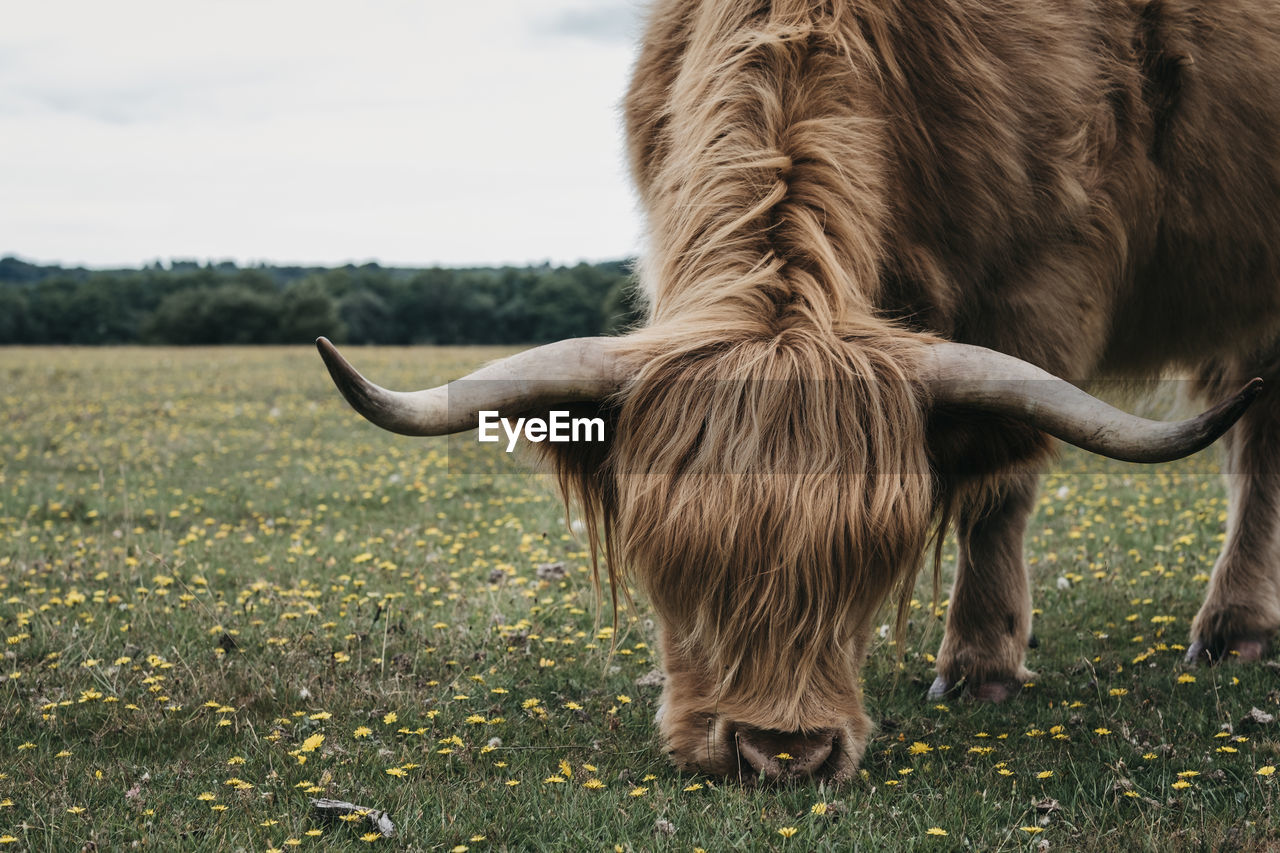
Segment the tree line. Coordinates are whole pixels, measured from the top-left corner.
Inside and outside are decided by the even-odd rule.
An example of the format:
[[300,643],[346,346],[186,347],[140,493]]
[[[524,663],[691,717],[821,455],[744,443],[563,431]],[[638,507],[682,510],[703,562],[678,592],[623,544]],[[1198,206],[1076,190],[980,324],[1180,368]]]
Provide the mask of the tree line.
[[622,331],[639,323],[642,315],[628,261],[562,267],[444,268],[413,269],[387,268],[374,264],[328,268],[273,266],[240,267],[230,262],[203,264],[183,260],[136,269],[90,270],[34,265],[12,257],[0,258],[0,344],[299,344],[324,334],[338,342],[364,344],[524,344]]

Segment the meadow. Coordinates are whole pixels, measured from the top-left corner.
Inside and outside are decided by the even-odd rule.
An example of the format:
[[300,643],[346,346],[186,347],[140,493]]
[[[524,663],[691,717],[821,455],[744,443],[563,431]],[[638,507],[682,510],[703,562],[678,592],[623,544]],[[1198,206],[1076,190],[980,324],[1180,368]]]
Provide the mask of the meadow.
[[[1028,655],[1038,679],[1004,706],[924,699],[942,626],[923,572],[903,649],[886,629],[865,672],[867,703],[878,728],[853,783],[750,787],[676,772],[664,760],[652,721],[658,697],[654,626],[644,600],[620,607],[616,623],[592,584],[589,556],[547,480],[512,467],[494,445],[399,437],[376,430],[344,405],[311,348],[0,349],[0,850],[598,850],[1280,850],[1280,723],[1280,666],[1186,667],[1181,657],[1223,533],[1226,505],[1213,449],[1176,464],[1139,468],[1064,451],[1047,477],[1029,540],[1039,646]],[[391,388],[432,385],[502,353],[498,349],[374,349],[351,352],[354,363]],[[385,810],[396,831],[387,838],[359,813],[331,819],[311,808],[317,796]]]

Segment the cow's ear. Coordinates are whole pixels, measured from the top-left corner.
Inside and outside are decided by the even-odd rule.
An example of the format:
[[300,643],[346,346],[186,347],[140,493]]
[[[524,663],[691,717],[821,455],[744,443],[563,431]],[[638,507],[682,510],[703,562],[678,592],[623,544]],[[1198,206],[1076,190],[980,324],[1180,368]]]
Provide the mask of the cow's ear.
[[936,407],[930,411],[926,426],[926,442],[932,469],[943,488],[949,490],[962,487],[966,484],[1043,458],[1051,452],[1053,443],[1049,435],[1034,427],[1005,417],[975,410],[950,407]]

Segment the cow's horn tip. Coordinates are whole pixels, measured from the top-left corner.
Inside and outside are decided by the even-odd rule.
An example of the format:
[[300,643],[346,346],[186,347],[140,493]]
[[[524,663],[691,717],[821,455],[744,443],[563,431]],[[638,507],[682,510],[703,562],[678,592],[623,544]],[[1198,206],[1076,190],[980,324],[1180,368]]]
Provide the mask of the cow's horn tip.
[[1233,399],[1228,402],[1227,407],[1232,414],[1232,422],[1246,410],[1262,392],[1264,388],[1264,382],[1262,378],[1256,377],[1249,381]]
[[349,366],[339,352],[336,346],[326,337],[321,336],[316,339],[315,343],[318,351],[326,365],[332,369],[341,369],[350,370]]

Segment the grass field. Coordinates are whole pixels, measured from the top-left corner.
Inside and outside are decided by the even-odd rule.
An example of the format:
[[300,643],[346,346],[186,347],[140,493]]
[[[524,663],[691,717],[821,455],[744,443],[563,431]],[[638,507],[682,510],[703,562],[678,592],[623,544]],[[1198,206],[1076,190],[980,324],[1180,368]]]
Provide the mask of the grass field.
[[[1047,480],[1029,544],[1040,646],[1028,658],[1039,679],[1007,705],[924,701],[940,633],[922,580],[901,665],[885,639],[865,673],[869,710],[879,726],[856,781],[838,790],[814,785],[751,788],[678,774],[665,763],[651,723],[659,689],[636,683],[658,666],[649,611],[597,609],[585,547],[571,536],[548,482],[513,473],[494,446],[396,437],[366,424],[342,403],[312,349],[0,350],[0,699],[0,850],[600,850],[1280,850],[1280,724],[1242,722],[1253,708],[1280,715],[1280,673],[1275,664],[1187,669],[1181,653],[1221,538],[1226,507],[1212,451],[1178,464],[1143,469],[1065,453]],[[452,376],[496,354],[495,350],[358,350],[352,358],[383,384],[416,387]],[[327,821],[311,810],[310,797],[329,797],[387,810],[397,834],[384,840],[365,819]]]

